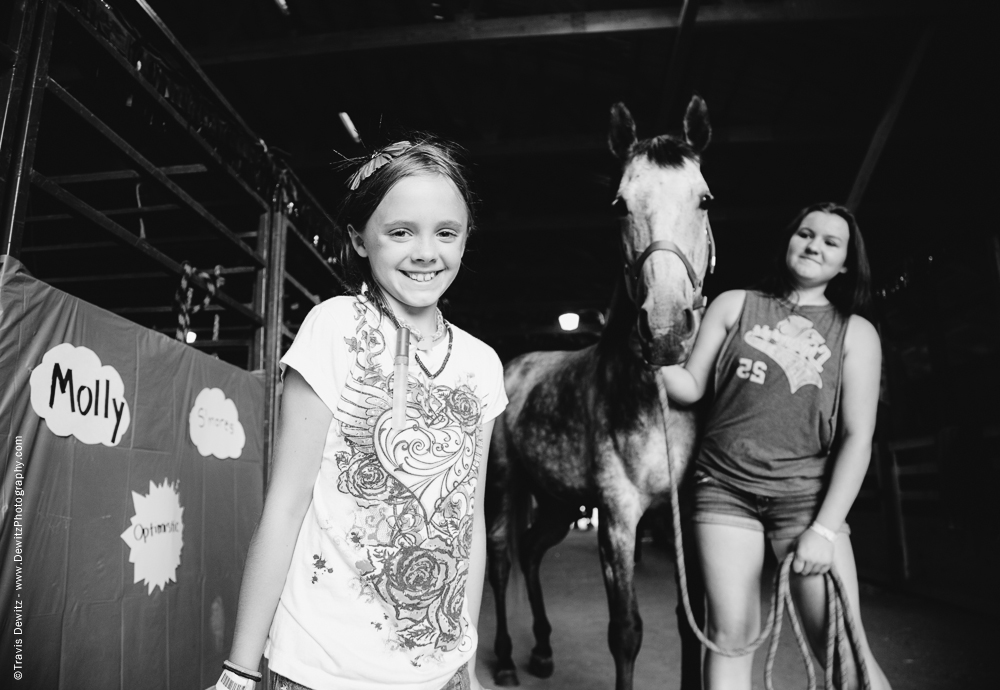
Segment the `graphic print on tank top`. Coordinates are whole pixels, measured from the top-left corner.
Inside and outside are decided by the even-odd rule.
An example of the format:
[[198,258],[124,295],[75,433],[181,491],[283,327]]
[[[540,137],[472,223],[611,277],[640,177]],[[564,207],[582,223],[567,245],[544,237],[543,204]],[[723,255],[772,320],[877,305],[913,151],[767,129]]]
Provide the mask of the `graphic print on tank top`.
[[766,325],[756,325],[744,334],[744,342],[767,355],[781,367],[790,386],[790,392],[794,394],[805,385],[814,385],[822,390],[823,384],[822,380],[823,364],[831,357],[831,352],[822,335],[815,329],[812,321],[798,314],[792,314],[778,322],[773,329]]
[[440,653],[472,646],[463,612],[473,526],[474,486],[482,454],[480,426],[482,403],[468,380],[454,388],[408,378],[407,424],[397,434],[391,429],[393,380],[376,360],[387,348],[382,332],[366,320],[364,305],[356,304],[356,337],[344,339],[355,358],[335,415],[351,451],[337,454],[338,490],[354,497],[358,505],[353,526],[345,537],[358,551],[359,593],[367,602],[379,601],[387,612],[382,620],[372,622],[391,650],[406,650],[414,667],[440,657]]

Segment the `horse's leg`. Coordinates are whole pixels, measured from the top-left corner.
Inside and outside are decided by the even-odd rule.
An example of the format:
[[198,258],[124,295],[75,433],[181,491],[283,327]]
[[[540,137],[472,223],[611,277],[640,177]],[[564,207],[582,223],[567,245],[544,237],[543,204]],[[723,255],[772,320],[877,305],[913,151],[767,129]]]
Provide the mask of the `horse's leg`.
[[512,643],[507,624],[506,591],[509,579],[511,564],[507,548],[507,532],[508,526],[505,522],[501,524],[495,524],[488,532],[488,571],[489,581],[494,595],[496,615],[496,625],[494,649],[497,661],[494,671],[494,680],[497,686],[518,686],[519,682],[512,657]]
[[635,500],[636,505],[612,505],[602,509],[599,530],[600,554],[609,606],[610,618],[608,629],[608,642],[616,665],[616,690],[632,690],[634,663],[642,642],[642,620],[639,613],[634,587],[635,530],[642,511]]
[[494,651],[497,659],[493,674],[496,685],[504,687],[520,685],[512,657],[512,643],[507,624],[506,593],[510,575],[511,561],[509,547],[513,528],[508,512],[509,495],[506,489],[509,466],[503,442],[494,439],[494,445],[491,449],[484,505],[487,536],[488,576],[494,597],[496,620]]
[[634,561],[637,565],[642,562],[642,541],[648,520],[645,515],[640,520],[636,527],[635,536],[635,552]]
[[[690,520],[682,519],[680,524],[683,549],[683,563],[675,562],[675,577],[677,604],[675,612],[681,645],[681,681],[680,690],[701,690],[704,663],[702,645],[686,614],[681,593],[680,570],[684,567],[690,604],[695,624],[700,631],[705,631],[706,603],[705,584],[693,524]],[[677,487],[678,511],[681,515],[688,513],[692,507],[695,487],[693,454],[696,429],[692,415],[674,417],[675,421],[684,422],[674,427],[677,434],[671,441],[672,460],[683,460],[682,467],[686,465],[683,478]],[[671,527],[676,527],[671,518]]]
[[536,642],[530,657],[528,671],[539,678],[549,678],[553,672],[552,650],[550,645],[551,625],[545,612],[540,579],[540,563],[546,551],[564,539],[569,530],[571,521],[577,509],[560,503],[550,498],[540,498],[536,517],[531,527],[525,534],[520,546],[520,557],[522,569],[524,573],[533,617],[533,630]]
[[[681,683],[680,690],[702,690],[702,645],[688,621],[681,596],[679,572],[680,564],[675,565],[675,582],[677,586],[677,606],[676,610],[677,622],[681,643]],[[693,530],[686,524],[683,528],[684,561],[689,599],[695,620],[700,630],[704,630],[705,614],[705,589],[699,561],[695,551],[696,545]]]

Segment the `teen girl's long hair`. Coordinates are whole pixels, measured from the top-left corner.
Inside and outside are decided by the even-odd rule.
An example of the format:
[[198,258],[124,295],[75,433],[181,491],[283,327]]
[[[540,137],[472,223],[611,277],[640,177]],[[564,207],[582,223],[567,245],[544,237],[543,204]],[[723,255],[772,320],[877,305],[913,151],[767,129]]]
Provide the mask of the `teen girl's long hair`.
[[772,263],[767,274],[757,286],[760,290],[778,298],[786,298],[795,290],[795,284],[786,260],[789,241],[799,228],[806,216],[816,211],[836,215],[844,219],[849,229],[849,238],[845,262],[846,272],[835,276],[827,286],[825,292],[826,297],[843,316],[857,314],[872,319],[871,272],[866,248],[856,219],[847,207],[831,202],[820,202],[803,208],[776,240],[772,256]]

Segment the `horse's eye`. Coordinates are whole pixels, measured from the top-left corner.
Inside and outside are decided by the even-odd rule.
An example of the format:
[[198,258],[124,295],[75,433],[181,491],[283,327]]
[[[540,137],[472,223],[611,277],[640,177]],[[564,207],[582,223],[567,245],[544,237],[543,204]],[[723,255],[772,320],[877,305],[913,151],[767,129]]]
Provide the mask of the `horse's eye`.
[[620,197],[615,199],[612,205],[615,215],[619,217],[624,217],[628,216],[629,211],[626,202]]
[[714,201],[714,197],[710,194],[704,194],[701,198],[699,208],[703,210],[709,210],[711,206]]

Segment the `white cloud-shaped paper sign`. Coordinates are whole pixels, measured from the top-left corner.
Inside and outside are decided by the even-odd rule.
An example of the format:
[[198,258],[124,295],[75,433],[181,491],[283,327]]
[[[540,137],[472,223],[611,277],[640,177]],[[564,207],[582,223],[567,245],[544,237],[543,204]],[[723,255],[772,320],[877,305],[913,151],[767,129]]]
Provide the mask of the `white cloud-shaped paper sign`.
[[240,457],[246,440],[243,427],[239,421],[238,412],[234,402],[226,397],[224,392],[217,388],[205,388],[198,395],[189,415],[189,424],[190,438],[202,456],[213,455],[218,458],[223,459]]
[[30,375],[30,399],[34,411],[45,420],[49,429],[59,437],[74,436],[81,442],[92,445],[100,443],[106,446],[117,446],[130,424],[130,411],[125,397],[123,379],[114,367],[102,364],[97,354],[86,347],[76,347],[69,343],[62,343],[49,350]]
[[171,484],[165,479],[161,484],[149,483],[149,493],[144,496],[136,492],[132,492],[135,514],[131,519],[131,525],[120,536],[130,547],[129,561],[134,563],[134,583],[145,581],[150,595],[156,586],[163,590],[168,582],[176,581],[176,570],[180,564],[183,541],[183,509],[180,505],[178,489],[179,483]]

